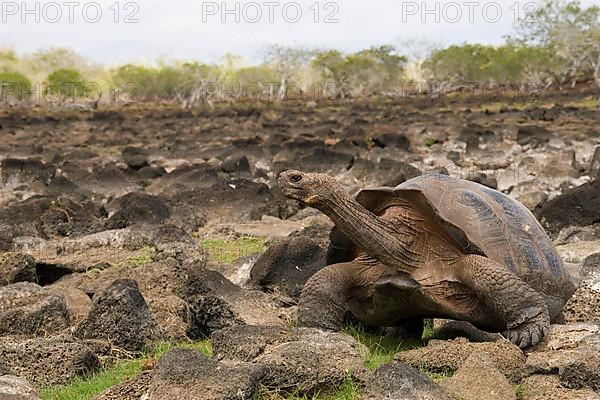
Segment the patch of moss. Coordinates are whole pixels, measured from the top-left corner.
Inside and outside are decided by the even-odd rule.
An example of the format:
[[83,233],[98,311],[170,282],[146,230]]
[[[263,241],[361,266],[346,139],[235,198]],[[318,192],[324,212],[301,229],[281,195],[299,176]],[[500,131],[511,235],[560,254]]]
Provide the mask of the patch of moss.
[[590,109],[594,110],[597,109],[600,103],[600,99],[593,97],[595,96],[589,96],[584,98],[576,100],[571,101],[565,104],[568,106],[574,107],[582,109]]
[[433,146],[436,142],[436,140],[432,138],[429,138],[425,139],[425,143],[424,141],[425,146],[429,147]]
[[227,263],[231,263],[240,258],[262,253],[266,250],[266,243],[268,239],[255,237],[241,237],[232,239],[220,238],[203,239],[200,243],[202,248],[208,253],[209,261]]
[[127,267],[131,267],[136,268],[148,263],[152,262],[154,256],[156,252],[156,248],[152,246],[144,246],[138,250],[136,255],[129,258],[125,260],[117,262],[112,264],[112,266],[118,268]]

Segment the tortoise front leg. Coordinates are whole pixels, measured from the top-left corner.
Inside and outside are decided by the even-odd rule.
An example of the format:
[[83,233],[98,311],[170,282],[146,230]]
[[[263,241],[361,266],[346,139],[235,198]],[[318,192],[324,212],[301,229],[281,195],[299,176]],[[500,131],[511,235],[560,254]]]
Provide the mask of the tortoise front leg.
[[503,334],[512,342],[522,348],[524,348],[537,344],[548,334],[550,323],[549,311],[543,297],[535,290],[506,267],[499,263],[488,258],[476,255],[463,256],[459,265],[458,273],[463,283],[473,289],[479,299],[491,309],[502,321],[506,326],[507,331]]

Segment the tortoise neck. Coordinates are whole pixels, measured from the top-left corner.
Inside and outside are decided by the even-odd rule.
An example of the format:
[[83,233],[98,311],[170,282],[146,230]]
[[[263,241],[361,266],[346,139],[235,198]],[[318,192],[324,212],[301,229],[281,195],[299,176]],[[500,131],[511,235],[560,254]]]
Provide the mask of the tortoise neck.
[[371,256],[388,265],[393,266],[405,272],[409,272],[417,268],[421,261],[421,256],[411,250],[412,239],[414,238],[414,232],[408,221],[396,220],[392,223],[376,215],[365,208],[349,195],[343,191],[334,191],[319,207],[349,239]]

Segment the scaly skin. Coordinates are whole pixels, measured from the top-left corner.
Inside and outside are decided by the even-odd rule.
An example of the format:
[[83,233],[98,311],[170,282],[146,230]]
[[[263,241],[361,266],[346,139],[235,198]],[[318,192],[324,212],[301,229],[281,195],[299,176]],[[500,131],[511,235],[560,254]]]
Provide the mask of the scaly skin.
[[[370,256],[383,264],[403,273],[412,274],[422,268],[424,264],[437,260],[454,269],[462,284],[471,289],[477,297],[494,314],[491,319],[499,321],[497,325],[507,327],[506,337],[521,348],[537,344],[547,335],[550,322],[548,309],[541,295],[503,265],[485,257],[454,252],[454,244],[448,247],[451,252],[439,251],[445,242],[429,243],[431,237],[425,233],[424,240],[413,241],[420,230],[415,230],[414,221],[404,221],[401,216],[392,222],[370,212],[348,195],[336,181],[324,174],[308,174],[297,171],[285,171],[277,178],[284,194],[305,204],[318,209],[330,217],[339,229]],[[353,262],[333,265],[325,268],[310,279],[304,288],[299,305],[299,324],[335,330],[341,330],[345,315],[348,311],[348,294],[352,288],[363,288],[373,284],[378,277],[364,275],[364,266],[358,259]],[[369,299],[365,298],[365,308]]]
[[312,327],[317,327],[330,330],[338,331],[343,328],[345,316],[348,310],[347,303],[348,294],[350,289],[356,286],[360,271],[363,267],[353,263],[341,263],[328,266],[318,272],[309,279],[303,288],[298,306],[298,321],[301,326]]
[[[352,313],[352,304],[360,303],[362,312],[373,309],[373,296],[374,284],[381,277],[391,273],[390,268],[380,264],[368,265],[355,261],[330,265],[315,274],[308,280],[303,289],[298,307],[298,322],[302,326],[338,331],[343,328],[347,313]],[[422,318],[404,319],[399,326],[387,327],[382,327],[382,331],[387,335],[405,339],[410,338],[420,338],[423,332],[424,323]]]
[[461,262],[460,275],[463,283],[472,288],[480,299],[497,314],[500,320],[505,321],[507,330],[504,335],[512,342],[522,348],[537,344],[548,334],[550,323],[550,316],[545,302],[541,295],[504,266],[488,258],[476,255],[464,256]]

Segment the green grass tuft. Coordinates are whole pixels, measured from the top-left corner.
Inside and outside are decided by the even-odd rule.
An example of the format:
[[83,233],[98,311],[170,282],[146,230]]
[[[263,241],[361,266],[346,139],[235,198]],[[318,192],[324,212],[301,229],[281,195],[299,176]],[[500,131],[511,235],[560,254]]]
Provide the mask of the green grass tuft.
[[121,363],[105,371],[102,371],[85,378],[77,378],[66,385],[40,389],[39,393],[43,400],[88,400],[101,393],[105,390],[121,383],[136,376],[142,372],[142,364],[141,360],[135,360]]
[[109,368],[86,377],[73,379],[69,384],[42,388],[38,391],[43,400],[89,400],[108,389],[125,381],[137,377],[142,371],[142,366],[145,361],[154,359],[158,359],[166,352],[174,348],[192,348],[197,350],[208,356],[212,356],[212,349],[210,341],[199,341],[201,342],[173,344],[175,343],[159,343],[151,351],[144,354],[140,358],[120,362]]
[[403,351],[421,347],[425,344],[422,339],[399,339],[394,337],[373,335],[365,332],[363,327],[352,325],[346,327],[345,332],[354,337],[359,342],[366,346],[369,352],[364,361],[365,367],[371,370],[375,370],[384,364],[391,362],[397,353]]
[[434,145],[436,142],[436,140],[432,138],[428,138],[426,139],[425,139],[424,143],[426,147],[430,147]]
[[525,395],[525,387],[521,384],[519,384],[514,386],[514,389],[516,397],[517,400],[521,400],[524,399]]
[[312,396],[302,395],[298,393],[283,393],[279,391],[261,387],[258,392],[254,394],[252,400],[358,400],[360,397],[360,390],[352,380],[349,377],[347,380],[334,390],[332,394],[322,394],[318,393]]
[[433,381],[436,383],[439,383],[453,376],[454,372],[455,371],[449,370],[443,370],[431,369],[424,366],[420,366],[419,370],[426,375]]

